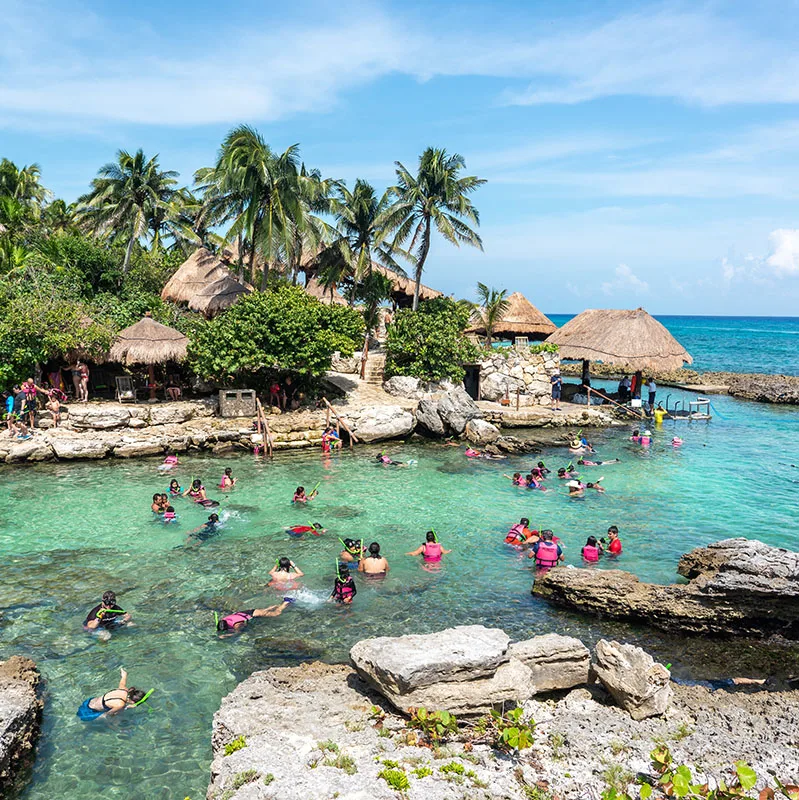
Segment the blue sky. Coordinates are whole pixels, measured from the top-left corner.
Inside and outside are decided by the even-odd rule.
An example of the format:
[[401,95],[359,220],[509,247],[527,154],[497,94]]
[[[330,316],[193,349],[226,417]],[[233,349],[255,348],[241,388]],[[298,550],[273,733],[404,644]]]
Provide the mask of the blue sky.
[[524,293],[545,312],[575,312],[587,307],[645,307],[654,313],[688,313],[796,315],[799,302],[799,2],[768,3],[474,2],[359,2],[282,4],[241,0],[233,6],[205,0],[131,3],[0,0],[0,156],[42,166],[44,184],[69,201],[84,191],[99,166],[118,150],[142,148],[190,182],[194,169],[211,164],[220,141],[230,127],[243,121],[257,126],[276,150],[299,141],[305,162],[333,178],[367,178],[381,190],[391,183],[395,159],[411,167],[425,145],[443,146],[466,157],[468,172],[489,179],[475,196],[486,251],[457,250],[437,239],[423,280],[444,291],[472,297],[477,280]]

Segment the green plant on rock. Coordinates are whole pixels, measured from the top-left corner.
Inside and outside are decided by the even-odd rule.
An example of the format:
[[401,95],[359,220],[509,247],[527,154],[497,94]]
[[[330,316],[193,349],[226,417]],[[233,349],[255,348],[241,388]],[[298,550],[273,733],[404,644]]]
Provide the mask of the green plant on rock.
[[431,745],[435,745],[453,736],[457,731],[457,720],[455,715],[443,710],[432,712],[423,707],[409,709],[410,715],[409,727],[420,731]]
[[351,756],[343,753],[338,753],[335,758],[329,758],[324,761],[322,765],[340,769],[349,775],[355,775],[358,771],[357,764]]
[[268,774],[264,776],[263,781],[264,785],[268,786],[269,785],[273,782],[274,782],[275,778],[274,774],[270,773],[266,773]]
[[485,741],[493,746],[506,751],[520,751],[531,747],[534,741],[535,723],[532,719],[523,720],[523,709],[517,708],[503,714],[495,710],[478,720],[472,728],[472,734],[475,740]]
[[465,771],[465,767],[461,764],[457,762],[450,762],[439,767],[439,771],[443,774],[449,774],[464,775]]
[[415,777],[420,779],[429,776],[433,774],[432,769],[428,766],[424,765],[416,768],[411,771],[411,774]]
[[405,791],[410,788],[410,782],[407,776],[403,770],[394,768],[384,768],[379,772],[377,777],[383,779],[392,788],[400,792]]
[[245,748],[247,744],[245,736],[241,735],[224,746],[224,755],[229,756],[241,749]]
[[234,778],[232,785],[233,790],[237,790],[247,784],[256,781],[260,776],[258,772],[254,769],[248,769],[237,774]]
[[327,740],[322,742],[318,743],[317,747],[323,752],[339,753],[339,746],[333,740]]

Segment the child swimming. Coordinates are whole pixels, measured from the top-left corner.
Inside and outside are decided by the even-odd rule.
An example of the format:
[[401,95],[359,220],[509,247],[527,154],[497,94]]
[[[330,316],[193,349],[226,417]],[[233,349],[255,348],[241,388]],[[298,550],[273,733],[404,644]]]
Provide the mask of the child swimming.
[[543,461],[538,461],[537,467],[542,475],[545,476],[551,473],[551,471],[545,465]]
[[610,555],[617,556],[622,553],[622,544],[619,538],[618,529],[616,525],[611,525],[608,529],[607,533],[610,540],[607,550]]
[[173,506],[168,505],[165,510],[163,517],[163,521],[165,524],[177,522],[177,515]]
[[357,593],[357,589],[353,578],[350,574],[347,565],[339,565],[337,569],[337,573],[330,599],[337,603],[347,605],[351,604],[354,598]]
[[422,555],[424,562],[429,563],[440,562],[443,554],[448,554],[453,551],[445,549],[438,542],[435,532],[431,530],[426,533],[426,539],[425,543],[413,551],[406,553],[409,556],[417,556]]
[[215,507],[219,505],[219,502],[207,498],[205,488],[199,479],[194,479],[191,485],[187,490],[183,492],[183,496],[187,495],[196,503],[208,507]]
[[277,559],[275,564],[269,573],[270,579],[268,586],[279,586],[284,587],[288,585],[293,586],[297,580],[303,577],[304,573],[295,565],[293,561],[286,557],[282,557]]
[[582,559],[587,562],[598,562],[603,552],[602,546],[594,536],[588,536],[586,544],[581,550]]
[[159,469],[164,471],[172,469],[179,464],[178,458],[176,454],[172,453],[167,455],[161,465],[159,465]]
[[171,479],[168,489],[168,493],[172,496],[180,496],[183,490],[179,483],[176,479]]
[[219,484],[219,488],[225,490],[229,490],[235,487],[237,479],[232,477],[232,468],[228,467],[225,468]]
[[366,551],[363,544],[363,540],[355,540],[351,538],[345,538],[342,542],[344,548],[339,555],[340,561],[347,563],[353,563],[357,564],[361,559]]
[[505,474],[502,476],[512,481],[512,486],[527,487],[527,481],[519,472],[515,472],[512,477]]
[[286,527],[285,529],[292,537],[303,537],[307,532],[315,536],[320,536],[326,532],[326,529],[320,523],[316,522],[311,525],[295,525]]
[[275,617],[280,616],[285,609],[291,604],[295,602],[294,598],[288,597],[284,597],[281,604],[262,609],[253,609],[242,611],[234,612],[218,620],[217,625],[217,630],[222,636],[221,638],[240,632],[245,628],[250,620],[257,617]]
[[212,513],[204,524],[193,530],[188,534],[189,540],[205,541],[219,534],[218,526],[220,522],[218,514]]
[[305,490],[303,486],[298,486],[294,494],[292,502],[295,504],[304,504],[311,500],[315,497],[317,493],[317,489],[315,489],[309,494],[311,495],[306,495]]
[[537,532],[529,529],[530,522],[528,518],[521,518],[519,523],[512,526],[505,537],[505,543],[517,546],[521,546],[529,543],[532,537],[537,537]]

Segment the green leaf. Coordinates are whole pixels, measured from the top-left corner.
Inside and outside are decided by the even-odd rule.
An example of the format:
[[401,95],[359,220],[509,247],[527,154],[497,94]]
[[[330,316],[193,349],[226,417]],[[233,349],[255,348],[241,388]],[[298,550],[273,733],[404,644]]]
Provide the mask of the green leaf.
[[747,791],[754,787],[757,781],[757,774],[745,761],[737,761],[735,764],[735,768],[738,779],[741,786],[745,791]]
[[640,787],[639,794],[641,800],[649,800],[652,794],[653,790],[651,784],[645,783]]
[[692,777],[690,770],[682,764],[675,772],[672,779],[673,791],[676,797],[685,797],[690,793]]

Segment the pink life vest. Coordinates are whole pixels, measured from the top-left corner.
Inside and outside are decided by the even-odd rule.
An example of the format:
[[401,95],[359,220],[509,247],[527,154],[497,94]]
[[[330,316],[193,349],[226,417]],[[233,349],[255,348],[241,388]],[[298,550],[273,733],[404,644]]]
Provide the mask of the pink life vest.
[[223,618],[222,621],[226,624],[229,629],[233,629],[236,624],[243,622],[247,622],[253,618],[252,615],[242,612],[236,612]]
[[599,561],[600,552],[598,546],[585,545],[582,550],[582,555],[585,561],[590,562],[595,562]]
[[442,546],[436,542],[428,542],[424,545],[423,558],[424,562],[437,562],[441,560],[442,552]]
[[542,540],[538,544],[538,548],[535,554],[535,566],[544,568],[553,567],[558,563],[558,545],[553,542]]

